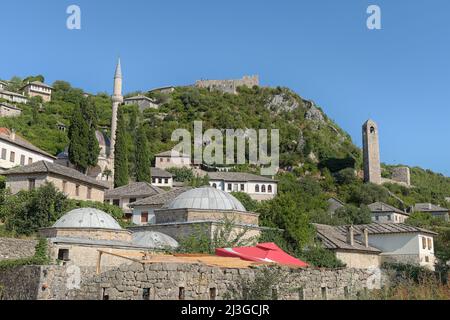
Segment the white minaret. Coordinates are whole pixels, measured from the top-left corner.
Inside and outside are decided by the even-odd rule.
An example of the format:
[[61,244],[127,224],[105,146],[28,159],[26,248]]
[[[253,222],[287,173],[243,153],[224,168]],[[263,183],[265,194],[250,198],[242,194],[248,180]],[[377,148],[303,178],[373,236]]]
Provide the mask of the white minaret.
[[112,99],[113,104],[112,105],[112,117],[111,130],[110,153],[110,158],[114,160],[115,146],[116,139],[117,121],[118,109],[121,103],[123,103],[122,88],[122,78],[121,63],[119,58],[116,69],[114,79],[114,89]]

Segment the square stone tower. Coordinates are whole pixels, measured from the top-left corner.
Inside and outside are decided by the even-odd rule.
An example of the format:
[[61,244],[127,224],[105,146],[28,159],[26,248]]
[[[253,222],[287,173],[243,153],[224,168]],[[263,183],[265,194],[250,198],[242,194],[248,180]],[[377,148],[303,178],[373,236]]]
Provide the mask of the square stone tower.
[[364,180],[367,184],[369,182],[380,185],[382,182],[381,177],[380,154],[378,128],[376,123],[372,120],[368,120],[363,126],[362,130],[363,132],[363,151],[364,173]]

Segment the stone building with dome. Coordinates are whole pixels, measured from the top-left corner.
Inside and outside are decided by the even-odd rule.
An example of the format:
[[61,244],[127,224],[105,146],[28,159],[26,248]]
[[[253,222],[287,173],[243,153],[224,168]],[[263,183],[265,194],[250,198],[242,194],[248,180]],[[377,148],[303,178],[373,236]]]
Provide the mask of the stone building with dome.
[[148,218],[148,222],[140,226],[130,228],[133,232],[146,231],[154,231],[166,234],[179,241],[201,231],[205,233],[208,237],[213,238],[216,232],[222,229],[228,220],[233,226],[230,236],[241,234],[241,239],[252,240],[257,239],[264,228],[259,227],[259,214],[247,211],[240,201],[230,194],[221,190],[210,187],[202,187],[189,190],[181,194],[160,209],[154,209],[150,205],[146,211],[145,205],[134,206],[134,214],[138,213],[147,215],[151,212],[152,216]]
[[178,243],[171,237],[158,232],[145,230],[135,232],[122,228],[112,216],[100,210],[91,208],[81,208],[70,211],[63,216],[50,228],[44,228],[39,230],[40,235],[48,239],[49,245],[49,255],[52,261],[56,261],[62,264],[91,267],[96,265],[100,253],[106,253],[103,258],[102,265],[106,267],[111,267],[118,266],[127,262],[120,255],[133,253],[150,252],[157,252],[178,247]]

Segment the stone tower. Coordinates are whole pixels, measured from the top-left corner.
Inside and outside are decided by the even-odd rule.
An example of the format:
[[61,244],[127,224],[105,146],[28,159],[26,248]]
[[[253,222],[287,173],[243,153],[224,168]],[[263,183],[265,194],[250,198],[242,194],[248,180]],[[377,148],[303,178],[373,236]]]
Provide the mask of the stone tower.
[[364,180],[366,183],[369,182],[376,184],[382,184],[381,177],[380,154],[379,141],[378,128],[376,123],[372,120],[368,120],[363,126],[363,151],[364,173]]
[[123,103],[122,88],[122,78],[121,63],[119,58],[117,65],[114,78],[114,87],[112,99],[112,117],[111,128],[110,151],[110,158],[114,160],[115,148],[116,137],[117,123],[118,109],[121,103]]

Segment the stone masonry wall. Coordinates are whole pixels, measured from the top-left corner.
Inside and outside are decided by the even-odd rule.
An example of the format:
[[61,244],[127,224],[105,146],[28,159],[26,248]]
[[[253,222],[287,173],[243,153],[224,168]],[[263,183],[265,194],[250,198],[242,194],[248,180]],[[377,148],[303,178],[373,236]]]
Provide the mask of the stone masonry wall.
[[[96,275],[94,268],[80,268],[73,266],[64,266],[22,267],[0,274],[0,284],[3,288],[3,299],[84,300],[95,300],[107,298],[111,300],[143,300],[147,294],[149,300],[178,300],[182,291],[185,300],[209,300],[213,291],[214,297],[219,300],[226,298],[233,288],[237,288],[243,279],[254,279],[261,271],[261,267],[244,269],[211,267],[199,264],[156,263],[149,264],[134,263],[130,265],[123,265]],[[279,281],[271,289],[275,291],[278,299],[287,300],[299,300],[344,299],[353,297],[369,288],[378,287],[382,284],[373,271],[358,269],[326,270],[306,269],[291,269],[284,267],[277,268]],[[20,277],[21,273],[29,276]]]
[[0,260],[17,259],[31,257],[34,255],[37,242],[36,240],[27,240],[4,238],[0,238]]

